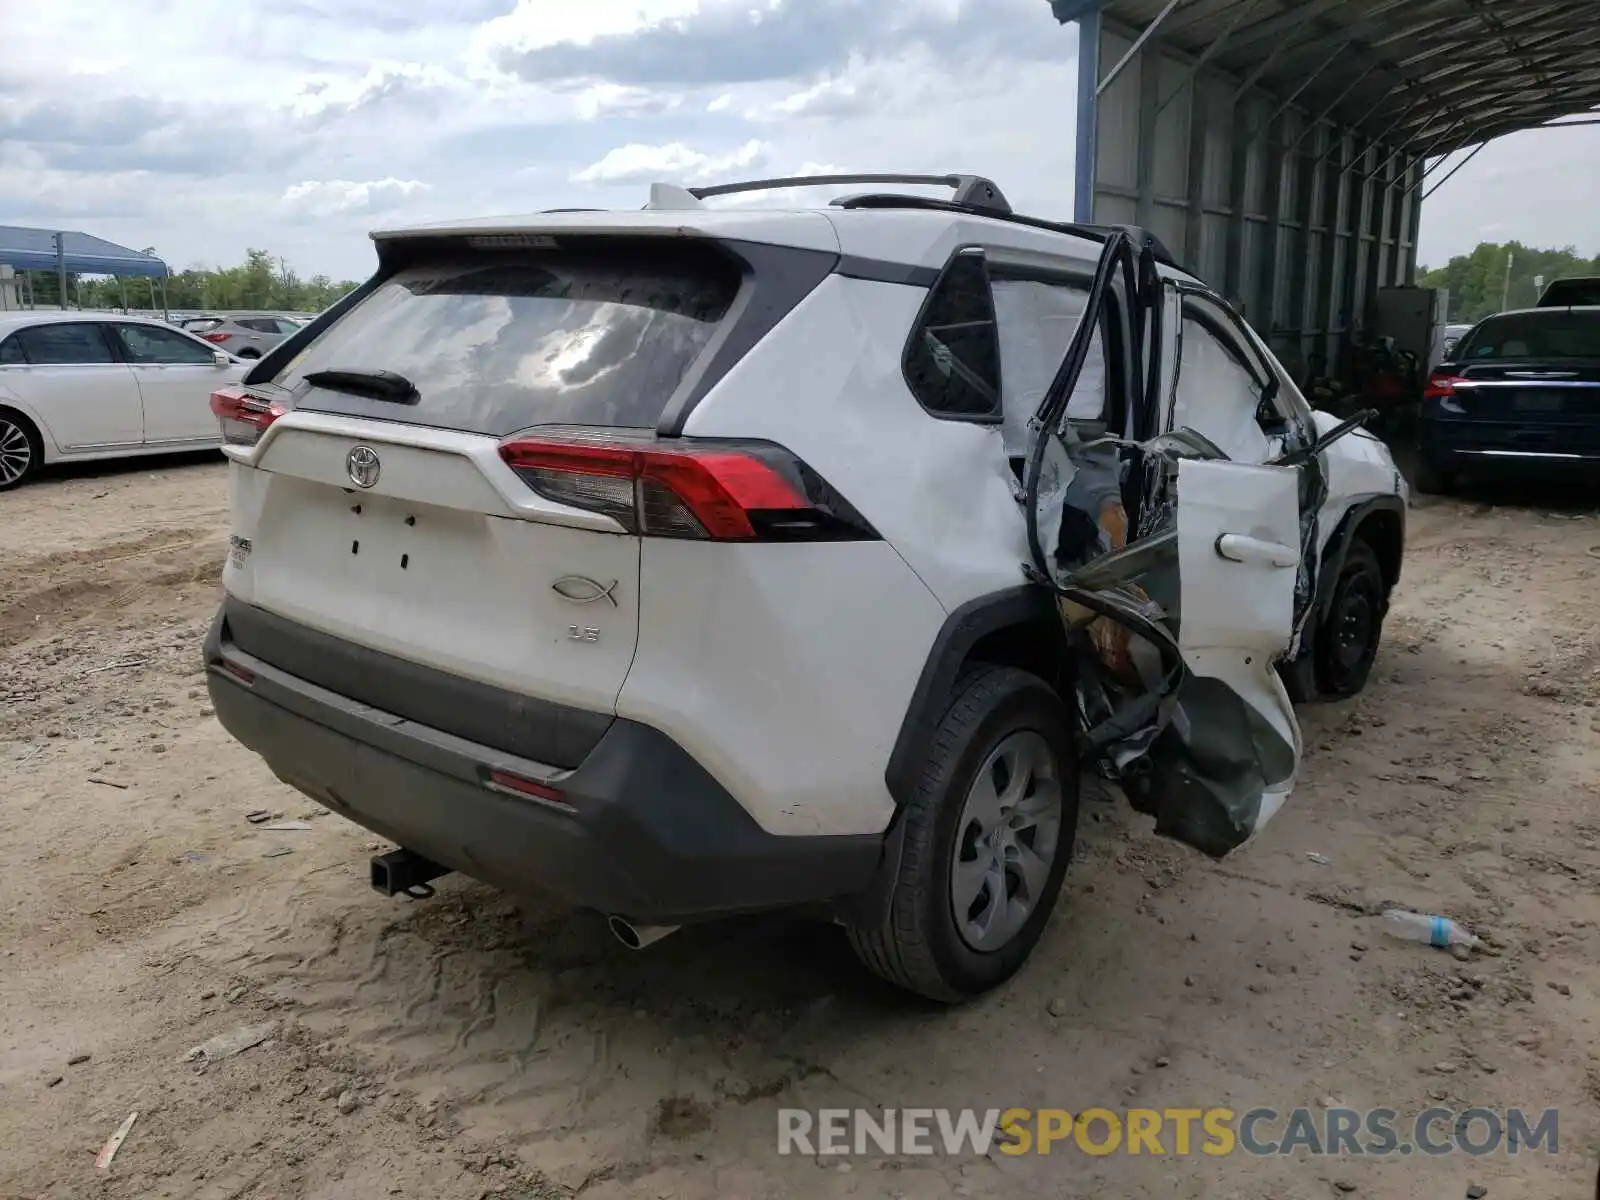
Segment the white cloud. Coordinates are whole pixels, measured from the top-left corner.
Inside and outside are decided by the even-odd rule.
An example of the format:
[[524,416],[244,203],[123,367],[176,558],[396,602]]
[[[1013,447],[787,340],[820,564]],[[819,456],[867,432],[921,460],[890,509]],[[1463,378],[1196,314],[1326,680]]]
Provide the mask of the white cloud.
[[791,93],[772,103],[754,107],[745,112],[746,118],[753,121],[779,121],[799,118],[840,117],[859,114],[886,103],[888,99],[883,88],[874,81],[862,77],[837,76],[825,79],[807,88]]
[[643,88],[603,83],[590,86],[579,92],[574,99],[575,112],[581,120],[594,120],[611,116],[624,116],[659,115],[680,107],[683,101],[680,95],[658,92]]
[[414,194],[427,189],[429,185],[416,180],[404,180],[388,177],[383,179],[363,181],[335,180],[309,180],[291,185],[284,192],[280,202],[286,210],[297,215],[328,216],[389,210],[398,207]]
[[612,149],[600,159],[574,174],[572,182],[589,185],[605,184],[610,185],[661,182],[702,183],[736,170],[747,169],[765,160],[768,154],[768,145],[758,140],[750,140],[735,150],[720,156],[697,151],[678,141],[658,146],[633,143]]
[[517,53],[563,43],[586,45],[601,37],[628,34],[656,27],[672,20],[692,16],[701,8],[700,0],[587,0],[575,5],[543,0],[518,0],[516,9],[482,25],[474,41],[475,50],[491,60],[506,52]]
[[[307,274],[360,277],[373,261],[364,217],[377,211],[406,222],[583,204],[627,208],[641,204],[640,184],[660,179],[685,183],[833,170],[973,171],[993,177],[1020,211],[1071,216],[1075,32],[1056,25],[1044,0],[455,0],[447,5],[411,0],[54,0],[38,5],[0,0],[0,223],[77,228],[134,246],[155,245],[175,264],[238,262],[247,246],[262,246]],[[1598,128],[1527,133],[1495,143],[1427,203],[1422,256],[1434,263],[1491,235],[1600,251]],[[807,188],[715,200],[748,206],[821,203],[841,189]]]
[[382,61],[373,63],[362,75],[317,75],[305,79],[288,105],[290,112],[299,117],[314,117],[333,112],[355,112],[387,99],[403,97],[421,99],[461,90],[467,86],[462,78],[438,65],[411,62]]

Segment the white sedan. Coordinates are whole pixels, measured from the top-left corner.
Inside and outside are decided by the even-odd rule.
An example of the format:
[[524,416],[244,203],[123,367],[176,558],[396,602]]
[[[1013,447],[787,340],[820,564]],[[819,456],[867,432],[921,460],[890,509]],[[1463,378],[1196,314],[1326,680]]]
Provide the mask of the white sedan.
[[211,392],[239,380],[250,366],[198,338],[157,320],[109,314],[36,311],[0,313],[0,491],[21,484],[44,462],[120,457],[221,446],[220,427],[208,404]]

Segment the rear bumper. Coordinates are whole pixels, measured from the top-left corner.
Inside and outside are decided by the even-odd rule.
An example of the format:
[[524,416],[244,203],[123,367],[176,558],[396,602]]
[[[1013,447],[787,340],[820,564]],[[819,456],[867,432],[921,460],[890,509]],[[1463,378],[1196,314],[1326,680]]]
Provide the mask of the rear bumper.
[[[650,923],[669,924],[740,912],[838,900],[867,890],[876,873],[885,842],[880,836],[790,837],[770,835],[678,744],[654,728],[615,719],[578,766],[568,771],[507,754],[349,699],[284,671],[232,644],[226,621],[231,601],[220,611],[204,645],[208,687],[218,718],[231,735],[263,757],[280,779],[364,827],[435,862],[512,892],[545,892],[571,904]],[[561,804],[508,793],[489,784],[491,770],[548,782],[566,801]]]
[[1424,418],[1419,427],[1419,451],[1426,464],[1440,471],[1495,471],[1592,472],[1600,470],[1600,422],[1559,424],[1442,418]]

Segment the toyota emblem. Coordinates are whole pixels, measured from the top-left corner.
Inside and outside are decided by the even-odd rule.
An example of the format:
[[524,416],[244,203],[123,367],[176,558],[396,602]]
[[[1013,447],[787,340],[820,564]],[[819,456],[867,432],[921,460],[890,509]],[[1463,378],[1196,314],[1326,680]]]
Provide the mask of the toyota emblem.
[[377,454],[370,446],[358,445],[348,452],[346,461],[347,473],[351,481],[358,487],[367,488],[374,486],[380,477],[381,463]]

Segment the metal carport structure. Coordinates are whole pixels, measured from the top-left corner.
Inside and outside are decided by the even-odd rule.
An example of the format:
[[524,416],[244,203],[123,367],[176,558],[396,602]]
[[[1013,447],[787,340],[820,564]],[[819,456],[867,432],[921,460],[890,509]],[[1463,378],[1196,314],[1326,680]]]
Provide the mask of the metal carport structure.
[[1076,212],[1078,220],[1137,224],[1156,232],[1180,262],[1227,293],[1288,364],[1303,364],[1313,355],[1337,364],[1348,333],[1366,322],[1378,288],[1414,282],[1422,201],[1491,139],[1600,105],[1600,0],[1050,0],[1058,21],[1079,23]]
[[[66,278],[68,274],[110,275],[117,278],[140,277],[162,281],[163,297],[170,272],[166,263],[154,254],[136,250],[78,231],[58,231],[18,226],[0,226],[0,266],[10,266],[19,272],[48,271],[57,273],[62,306],[66,305]],[[152,302],[156,298],[152,281]]]

